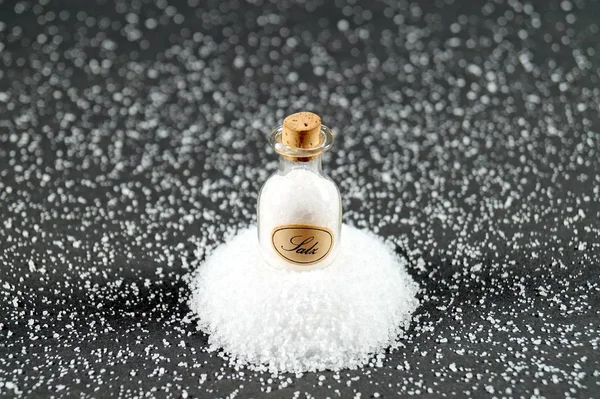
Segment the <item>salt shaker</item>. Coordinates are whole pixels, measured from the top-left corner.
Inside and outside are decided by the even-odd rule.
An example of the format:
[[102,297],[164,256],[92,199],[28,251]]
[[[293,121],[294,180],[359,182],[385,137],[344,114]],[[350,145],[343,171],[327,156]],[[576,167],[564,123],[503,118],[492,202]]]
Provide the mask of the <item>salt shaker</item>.
[[318,115],[308,112],[300,112],[289,116],[284,119],[283,125],[273,130],[270,136],[270,142],[276,152],[280,155],[279,168],[264,184],[258,197],[258,236],[261,252],[266,262],[275,268],[299,271],[305,271],[324,268],[331,265],[337,253],[341,236],[342,212],[340,193],[335,183],[322,172],[322,153],[331,148],[334,137],[332,131],[321,123],[321,119]]

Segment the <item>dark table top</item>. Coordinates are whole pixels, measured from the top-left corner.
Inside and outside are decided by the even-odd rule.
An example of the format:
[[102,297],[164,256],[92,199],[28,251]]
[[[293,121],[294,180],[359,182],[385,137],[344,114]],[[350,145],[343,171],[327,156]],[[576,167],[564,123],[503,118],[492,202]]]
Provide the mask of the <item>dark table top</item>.
[[[600,393],[600,302],[599,298],[600,222],[600,25],[600,3],[576,0],[542,2],[442,0],[430,1],[166,1],[1,1],[0,15],[0,396],[40,396],[260,397],[268,393],[274,397],[394,397],[398,393],[422,396],[525,397],[598,397]],[[409,260],[409,272],[421,286],[421,304],[401,348],[362,369],[277,376],[229,367],[227,361],[207,349],[207,340],[188,319],[186,276],[227,233],[256,222],[255,203],[259,188],[278,163],[265,137],[289,112],[313,110],[338,134],[333,151],[325,157],[324,168],[341,188],[346,223],[373,230],[396,244],[397,252]]]

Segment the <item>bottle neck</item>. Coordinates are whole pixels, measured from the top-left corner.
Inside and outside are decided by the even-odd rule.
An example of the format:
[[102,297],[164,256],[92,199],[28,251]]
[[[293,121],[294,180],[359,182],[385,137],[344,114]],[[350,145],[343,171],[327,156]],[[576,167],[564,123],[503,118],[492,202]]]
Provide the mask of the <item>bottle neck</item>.
[[322,155],[318,155],[307,161],[293,161],[283,156],[279,156],[279,172],[286,173],[290,170],[300,168],[305,169],[311,171],[315,173],[322,174]]

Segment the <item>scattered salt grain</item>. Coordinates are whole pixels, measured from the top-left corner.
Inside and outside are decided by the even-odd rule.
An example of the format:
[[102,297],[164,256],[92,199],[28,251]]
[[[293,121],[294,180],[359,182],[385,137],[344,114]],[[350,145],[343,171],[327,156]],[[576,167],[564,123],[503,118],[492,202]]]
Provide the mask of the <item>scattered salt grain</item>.
[[[69,2],[4,1],[0,18],[0,323],[0,397],[53,397],[58,383],[66,386],[59,396],[181,397],[184,390],[192,397],[230,397],[239,385],[238,397],[258,397],[269,391],[275,396],[371,398],[376,390],[383,396],[482,397],[490,385],[497,397],[597,397],[600,359],[599,343],[600,185],[598,52],[600,2],[572,0],[566,12],[555,2],[497,0],[474,7],[466,0],[423,2],[261,2],[219,1],[219,8],[198,0],[171,2],[165,0],[93,1],[74,9]],[[265,127],[274,126],[289,110],[322,109],[324,118],[337,132],[335,151],[323,159],[325,169],[341,188],[345,222],[391,237],[406,251],[409,272],[419,283],[421,304],[399,350],[385,357],[384,367],[342,371],[339,383],[328,376],[322,388],[312,373],[274,377],[262,372],[233,373],[215,353],[205,352],[206,342],[186,316],[188,291],[181,279],[230,231],[256,222],[256,194],[276,165],[273,154],[266,156]],[[233,65],[237,56],[245,60],[242,70]],[[294,381],[281,392],[283,377]],[[167,373],[147,377],[159,366]],[[492,80],[497,86],[494,94],[486,89]],[[318,24],[303,23],[318,16]],[[185,348],[172,345],[184,339]]]
[[235,364],[267,369],[272,372],[299,372],[329,369],[356,368],[368,362],[372,357],[396,342],[410,322],[411,316],[419,303],[415,296],[419,288],[404,270],[405,262],[377,237],[344,224],[340,252],[335,262],[327,269],[301,273],[273,269],[265,265],[257,247],[256,228],[245,229],[231,240],[217,248],[199,268],[191,283],[192,293],[189,306],[199,317],[199,328],[209,334],[210,350],[224,349]]

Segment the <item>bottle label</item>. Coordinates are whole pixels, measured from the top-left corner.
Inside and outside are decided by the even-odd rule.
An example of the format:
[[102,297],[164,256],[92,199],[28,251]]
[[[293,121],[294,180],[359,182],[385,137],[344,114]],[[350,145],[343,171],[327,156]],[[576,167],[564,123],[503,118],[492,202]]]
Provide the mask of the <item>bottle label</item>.
[[276,252],[287,261],[300,266],[310,266],[323,260],[330,254],[333,244],[333,234],[330,229],[323,227],[299,224],[291,224],[275,227],[272,233],[272,245]]

